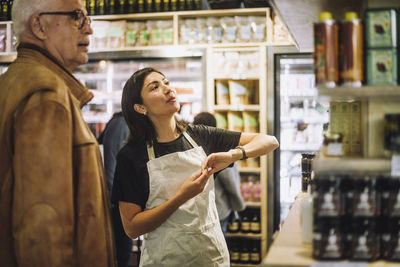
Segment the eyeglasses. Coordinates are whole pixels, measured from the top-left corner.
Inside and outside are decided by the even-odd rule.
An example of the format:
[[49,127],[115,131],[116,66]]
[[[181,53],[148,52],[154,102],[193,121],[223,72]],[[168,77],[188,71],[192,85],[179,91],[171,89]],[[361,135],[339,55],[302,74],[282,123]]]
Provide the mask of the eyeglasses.
[[69,11],[63,11],[47,12],[43,12],[39,13],[39,16],[46,15],[64,15],[72,17],[75,21],[76,25],[79,30],[83,28],[86,24],[87,22],[90,26],[91,22],[91,18],[86,15],[85,15],[83,11],[78,9],[79,10]]

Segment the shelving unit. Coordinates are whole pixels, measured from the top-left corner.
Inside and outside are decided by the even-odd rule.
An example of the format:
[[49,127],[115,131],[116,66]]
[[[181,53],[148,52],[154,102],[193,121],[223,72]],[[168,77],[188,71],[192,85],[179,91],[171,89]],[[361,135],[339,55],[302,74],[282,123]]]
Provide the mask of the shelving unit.
[[[173,42],[166,45],[132,46],[132,47],[123,45],[115,48],[89,49],[89,59],[106,60],[116,52],[126,55],[126,58],[139,57],[139,58],[157,54],[158,58],[190,57],[203,56],[205,60],[205,75],[202,79],[205,83],[206,99],[202,101],[206,104],[206,110],[213,112],[227,112],[231,111],[256,113],[259,121],[258,132],[267,133],[267,90],[266,47],[271,46],[284,46],[293,45],[293,42],[273,42],[273,24],[269,8],[245,8],[243,9],[203,10],[152,13],[91,16],[92,22],[111,21],[117,21],[124,20],[133,22],[161,20],[167,20],[172,22]],[[189,19],[215,17],[231,17],[234,16],[259,16],[265,18],[265,38],[259,42],[250,41],[246,42],[194,43],[183,43],[180,34],[180,27],[185,20]],[[267,246],[267,158],[264,156],[259,159],[259,167],[240,167],[240,175],[251,175],[259,177],[262,190],[260,202],[246,202],[249,208],[260,210],[261,234],[236,234],[231,236],[260,240],[261,258],[265,257]],[[247,104],[217,105],[215,101],[215,83],[217,79],[222,80],[255,81],[258,102]],[[224,52],[245,53],[259,53],[254,61],[258,66],[254,72],[245,73],[240,71],[224,73],[215,68],[213,61],[215,53],[226,53]],[[0,53],[0,62],[11,63],[16,57],[16,52],[12,51],[11,39],[12,35],[11,26],[13,22],[0,22],[0,28],[3,24],[7,29],[7,40],[6,51]],[[97,92],[93,101],[106,99],[106,105],[113,105],[113,101],[118,101],[120,97],[120,91],[107,89],[103,92]],[[106,83],[110,83],[106,73],[93,73],[88,74],[78,73],[77,79],[95,79],[102,80]],[[110,117],[110,113],[104,116],[89,113],[84,116],[88,123],[105,123]],[[250,264],[232,264],[232,266],[258,266]]]

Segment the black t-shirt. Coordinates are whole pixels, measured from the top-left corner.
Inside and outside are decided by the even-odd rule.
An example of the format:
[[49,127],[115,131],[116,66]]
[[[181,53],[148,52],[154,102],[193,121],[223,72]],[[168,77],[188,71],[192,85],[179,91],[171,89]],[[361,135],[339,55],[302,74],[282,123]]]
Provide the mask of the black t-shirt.
[[[116,204],[120,201],[128,202],[140,205],[144,211],[149,194],[149,176],[147,168],[148,157],[146,144],[142,143],[128,142],[120,151],[117,156],[117,161],[112,192],[112,202]],[[222,129],[200,125],[187,126],[187,132],[191,138],[195,141],[198,146],[202,146],[207,155],[217,152],[224,152],[235,147],[239,144],[240,132],[227,131]],[[154,146],[155,156],[157,157],[176,152],[185,151],[193,148],[187,139],[182,134],[176,140],[165,143],[156,143]]]

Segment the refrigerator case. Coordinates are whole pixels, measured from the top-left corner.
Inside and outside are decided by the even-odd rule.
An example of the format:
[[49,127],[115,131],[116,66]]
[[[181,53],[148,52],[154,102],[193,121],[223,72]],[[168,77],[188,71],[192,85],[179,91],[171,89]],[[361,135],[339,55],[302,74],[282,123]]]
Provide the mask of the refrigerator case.
[[74,71],[74,75],[94,94],[94,98],[86,105],[82,108],[83,117],[97,138],[104,129],[106,124],[115,112],[121,111],[121,100],[123,88],[126,82],[136,70],[146,67],[152,67],[162,72],[170,82],[171,86],[175,87],[177,91],[177,98],[181,105],[179,118],[192,123],[194,115],[205,109],[203,101],[205,92],[204,88],[205,84],[203,80],[204,65],[201,56],[193,57],[161,58],[138,58],[120,57],[118,56],[111,59],[92,59],[86,64],[81,66]]
[[275,216],[279,217],[281,222],[285,219],[295,198],[301,191],[301,163],[302,153],[314,154],[321,148],[323,139],[323,131],[327,128],[329,120],[329,115],[328,111],[329,103],[318,100],[313,69],[313,60],[311,54],[275,54],[275,115],[274,121],[275,123],[275,134],[280,142],[280,148],[275,153],[275,168],[274,172],[276,184],[275,190],[279,197],[278,211],[275,212]]

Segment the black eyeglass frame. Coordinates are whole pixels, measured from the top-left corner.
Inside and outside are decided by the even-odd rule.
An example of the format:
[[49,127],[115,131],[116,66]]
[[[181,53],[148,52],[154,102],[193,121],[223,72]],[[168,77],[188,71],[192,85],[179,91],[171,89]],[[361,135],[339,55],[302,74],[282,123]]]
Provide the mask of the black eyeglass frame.
[[[79,9],[72,11],[61,11],[47,12],[43,12],[39,13],[39,16],[46,15],[60,15],[71,16],[75,21],[79,23],[79,19],[82,18],[83,18],[82,22],[79,24],[78,25],[78,29],[81,30],[86,24],[87,22],[90,26],[91,22],[91,18],[89,16],[85,15],[83,11]],[[79,16],[84,16],[82,17]]]

